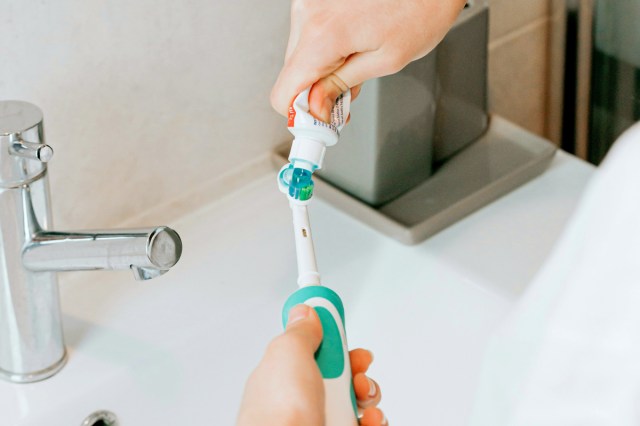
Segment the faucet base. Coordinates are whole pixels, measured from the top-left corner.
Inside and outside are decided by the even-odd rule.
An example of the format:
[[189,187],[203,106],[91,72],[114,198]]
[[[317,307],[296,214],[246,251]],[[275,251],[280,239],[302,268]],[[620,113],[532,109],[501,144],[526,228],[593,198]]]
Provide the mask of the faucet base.
[[[482,136],[442,164],[427,180],[382,206],[372,206],[325,181],[319,175],[316,181],[317,194],[334,206],[388,236],[408,245],[416,244],[444,229],[530,180],[544,171],[554,157],[557,147],[547,140],[533,134],[498,116],[493,115],[490,120],[488,129]],[[286,148],[273,154],[272,159],[278,168],[286,161]]]
[[18,384],[23,384],[36,382],[44,380],[58,373],[65,365],[68,359],[66,349],[65,350],[61,358],[54,364],[42,370],[29,373],[17,373],[4,370],[0,368],[0,378],[7,381]]

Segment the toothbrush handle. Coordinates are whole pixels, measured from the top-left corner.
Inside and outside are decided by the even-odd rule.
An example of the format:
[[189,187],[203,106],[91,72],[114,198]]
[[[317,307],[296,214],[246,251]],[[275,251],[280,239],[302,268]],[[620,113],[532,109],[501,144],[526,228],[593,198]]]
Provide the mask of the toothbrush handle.
[[286,326],[289,312],[294,306],[303,303],[313,307],[319,316],[323,329],[323,341],[315,354],[315,358],[323,377],[325,392],[325,426],[358,426],[356,401],[353,386],[345,329],[343,304],[338,295],[327,287],[319,286],[308,286],[299,289],[288,298],[283,309],[283,326]]

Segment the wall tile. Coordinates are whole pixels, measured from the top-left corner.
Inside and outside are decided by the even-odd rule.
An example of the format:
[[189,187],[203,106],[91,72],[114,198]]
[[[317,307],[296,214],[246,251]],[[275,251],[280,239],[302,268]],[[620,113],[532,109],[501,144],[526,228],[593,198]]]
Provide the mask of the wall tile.
[[550,12],[550,0],[489,0],[490,10],[490,42],[494,41],[539,19],[547,17]]
[[58,228],[95,228],[113,226],[167,201],[178,198],[193,188],[269,151],[276,145],[290,138],[285,119],[273,112],[269,104],[269,93],[283,59],[289,28],[289,2],[257,2],[252,0],[171,2],[153,0],[93,2],[65,1],[13,1],[3,6],[0,31],[0,50],[11,63],[0,68],[0,99],[24,99],[37,105],[44,111],[46,139],[56,151],[50,169],[54,222]]
[[[284,120],[272,111],[267,98],[282,61],[288,33],[289,2],[256,2],[252,0],[171,2],[149,0],[96,2],[46,1],[8,2],[0,18],[0,50],[12,65],[0,68],[0,99],[26,99],[44,110],[47,141],[56,149],[50,168],[54,222],[59,229],[111,227],[140,217],[151,222],[167,217],[153,209],[179,199],[179,208],[190,209],[188,194],[208,191],[212,182],[250,160],[262,156],[289,137]],[[549,0],[491,0],[490,102],[493,110],[537,132],[543,133],[547,82],[544,71],[547,65],[545,25],[535,25],[549,13]]]
[[561,3],[557,0],[553,0],[554,6],[549,23],[549,47],[548,88],[547,123],[546,136],[556,144],[560,144],[561,140],[562,127],[564,76],[565,52],[566,26],[566,11],[564,7],[559,7],[555,6],[556,3]]
[[512,121],[537,134],[544,135],[546,130],[547,70],[548,63],[547,50],[548,21],[545,20],[524,32],[520,32],[514,36],[508,36],[493,44],[489,52],[489,94],[490,110]]

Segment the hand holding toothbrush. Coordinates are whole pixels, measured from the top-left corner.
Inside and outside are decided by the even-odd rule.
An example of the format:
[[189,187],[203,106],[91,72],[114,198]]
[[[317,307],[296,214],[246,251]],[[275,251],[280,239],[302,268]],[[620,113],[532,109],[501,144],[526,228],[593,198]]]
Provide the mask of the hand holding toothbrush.
[[290,313],[296,305],[305,304],[313,308],[320,321],[323,337],[314,355],[315,362],[323,380],[324,392],[324,421],[326,426],[358,426],[357,416],[358,412],[351,370],[345,323],[345,310],[341,299],[334,291],[322,285],[317,265],[308,211],[308,206],[312,199],[314,190],[313,173],[322,167],[325,152],[328,146],[335,145],[349,114],[350,92],[343,94],[336,102],[331,112],[331,123],[322,123],[310,115],[308,105],[309,89],[300,94],[290,108],[288,126],[294,137],[289,157],[290,163],[282,168],[277,177],[278,189],[287,196],[292,213],[298,271],[297,283],[300,288],[288,297],[283,309],[283,326],[288,325]]
[[[322,378],[315,362],[314,354],[322,338],[322,327],[314,310],[305,305],[297,305],[289,312],[289,320],[285,332],[274,339],[268,347],[262,360],[247,382],[239,416],[237,426],[301,426],[324,426],[324,391]],[[350,356],[355,392],[358,405],[363,411],[363,416],[360,420],[360,426],[383,426],[388,424],[381,410],[376,407],[380,401],[381,393],[377,384],[365,375],[373,359],[371,353],[363,349],[355,349],[350,352]]]

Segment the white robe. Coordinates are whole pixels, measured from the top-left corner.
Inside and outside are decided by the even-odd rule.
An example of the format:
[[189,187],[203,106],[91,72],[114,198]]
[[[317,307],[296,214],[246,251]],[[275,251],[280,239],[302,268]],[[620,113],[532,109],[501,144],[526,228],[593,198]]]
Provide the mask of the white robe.
[[620,137],[590,182],[577,209],[546,263],[493,339],[487,352],[471,424],[477,426],[593,426],[597,425],[640,426],[640,124],[637,124]]

